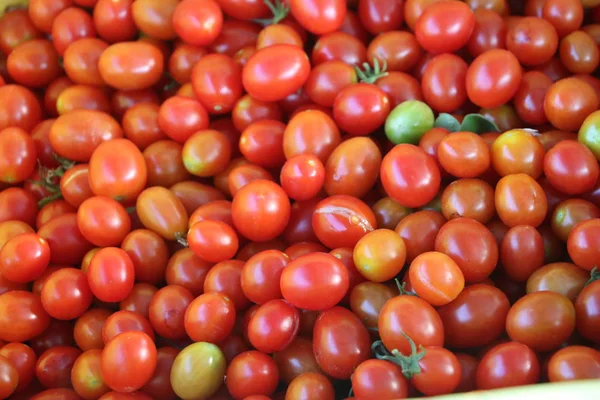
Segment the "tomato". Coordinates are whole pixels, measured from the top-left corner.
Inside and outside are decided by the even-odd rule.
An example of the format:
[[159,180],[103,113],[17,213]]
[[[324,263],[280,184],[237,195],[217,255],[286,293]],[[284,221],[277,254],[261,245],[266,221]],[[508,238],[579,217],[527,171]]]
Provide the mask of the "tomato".
[[600,325],[600,313],[598,313],[598,305],[600,302],[600,285],[597,280],[584,287],[577,297],[575,304],[577,319],[576,331],[584,337],[597,343],[600,342],[600,337],[598,329]]
[[386,229],[378,229],[368,233],[359,240],[353,250],[353,258],[356,268],[362,276],[373,282],[383,282],[394,278],[401,270],[404,266],[406,258],[406,247],[403,240],[397,233],[392,230]]
[[388,286],[381,283],[367,282],[358,283],[351,291],[349,301],[352,312],[359,317],[368,328],[377,328],[378,320],[381,310],[385,303],[396,295],[396,291]]
[[484,224],[489,222],[495,216],[494,191],[488,183],[482,180],[476,179],[460,179],[453,182],[444,189],[441,198],[441,210],[443,214],[448,220],[461,217],[470,218]]
[[114,312],[105,322],[102,329],[102,339],[105,345],[116,336],[124,332],[140,331],[146,333],[152,340],[155,337],[153,329],[147,318],[136,312],[124,310]]
[[93,398],[98,398],[111,390],[104,382],[101,371],[101,350],[97,349],[93,349],[82,353],[75,361],[71,370],[71,382],[75,391],[81,396],[86,399]]
[[559,51],[561,61],[566,68],[571,72],[575,74],[591,74],[598,67],[600,60],[600,52],[596,43],[591,35],[583,31],[576,31],[569,34],[562,39],[560,44]]
[[5,85],[0,87],[0,119],[0,130],[9,127],[18,127],[23,129],[29,131],[41,120],[41,109],[40,104],[34,94],[26,88],[18,85]]
[[196,256],[206,261],[215,263],[233,258],[237,252],[239,244],[237,235],[231,226],[224,222],[207,220],[195,223],[188,232],[187,239],[190,247]]
[[157,287],[147,283],[136,283],[130,293],[125,299],[120,302],[119,307],[120,310],[132,311],[148,318],[150,301],[158,289]]
[[386,94],[376,86],[368,83],[360,83],[347,86],[340,91],[336,97],[333,106],[333,113],[334,119],[341,130],[346,132],[351,135],[368,135],[383,125],[390,110],[389,100]]
[[518,225],[510,229],[505,235],[501,243],[500,250],[500,261],[504,267],[504,271],[509,278],[515,281],[522,282],[526,282],[530,275],[544,265],[544,243],[541,235],[536,229],[531,226],[525,225]]
[[92,246],[82,235],[77,225],[77,215],[74,213],[68,213],[55,217],[39,228],[38,235],[48,243],[51,255],[50,262],[56,265],[69,265],[78,264],[92,247]]
[[303,201],[312,199],[316,197],[322,189],[325,178],[325,168],[319,158],[310,154],[301,154],[292,157],[283,164],[280,177],[281,185],[288,196],[293,199],[299,201]]
[[253,97],[261,101],[275,101],[280,100],[297,91],[307,81],[310,71],[310,62],[303,50],[293,45],[279,44],[258,50],[248,61],[242,71],[242,79],[245,90]]
[[241,278],[242,270],[244,266],[244,262],[237,260],[227,260],[219,263],[212,267],[206,277],[204,285],[204,293],[217,292],[225,294],[235,305],[236,310],[240,311],[245,309],[250,305],[250,301],[246,297],[243,292],[241,286]]
[[229,56],[220,54],[210,54],[202,57],[194,66],[191,75],[191,80],[194,92],[200,102],[205,106],[209,113],[214,114],[225,114],[233,110],[236,103],[242,96],[243,89],[241,81],[242,73],[241,67]]
[[437,252],[426,252],[418,256],[411,262],[408,273],[412,288],[419,297],[431,304],[435,306],[442,306],[447,304],[454,300],[464,288],[465,280],[461,270],[454,260],[445,254]]
[[408,384],[400,367],[385,360],[367,360],[359,365],[352,376],[352,388],[353,394],[359,398],[408,398]]
[[484,173],[490,167],[490,152],[489,148],[485,142],[479,135],[469,132],[457,132],[446,136],[440,141],[438,149],[438,159],[441,166],[449,173],[454,176],[461,178],[474,178]]
[[182,145],[174,141],[168,140],[160,140],[151,144],[143,151],[143,155],[146,161],[147,167],[147,186],[158,186],[169,187],[186,180],[191,177],[184,165],[182,159]]
[[519,19],[515,24],[509,27],[507,35],[506,46],[509,51],[512,52],[523,65],[539,65],[549,61],[556,52],[558,48],[558,35],[553,25],[546,20],[538,17],[525,17]]
[[256,254],[247,260],[242,270],[241,279],[241,287],[246,297],[253,302],[259,304],[263,304],[271,300],[278,299],[282,297],[280,285],[280,278],[284,268],[289,264],[289,257],[284,253],[278,250],[266,250]]
[[28,133],[22,129],[17,127],[6,128],[0,131],[0,169],[0,182],[9,183],[18,183],[23,181],[33,173],[36,167],[36,147],[34,141]]
[[383,159],[380,173],[383,186],[388,195],[402,205],[406,207],[420,207],[426,204],[434,198],[440,186],[441,179],[439,169],[434,160],[418,147],[410,144],[401,144],[394,147]]
[[223,20],[223,15],[218,3],[213,0],[206,1],[202,0],[184,0],[177,5],[172,15],[172,19],[173,29],[181,39],[187,43],[199,46],[203,46],[211,44],[217,37],[220,33]]
[[588,115],[582,124],[579,130],[578,136],[578,140],[591,150],[594,154],[597,159],[600,159],[600,144],[595,136],[599,129],[599,121],[598,117],[600,114],[600,112],[593,112]]
[[302,337],[297,337],[284,349],[275,353],[273,357],[278,367],[281,380],[289,384],[297,377],[305,373],[323,373],[317,362],[313,352],[312,340]]
[[467,48],[471,56],[476,57],[489,50],[496,49],[502,49],[506,47],[506,36],[507,30],[503,19],[498,13],[486,8],[478,8],[474,10],[475,25],[467,44]]
[[289,2],[291,14],[298,23],[304,28],[316,35],[321,35],[339,30],[343,23],[346,13],[346,3],[341,0],[334,0],[318,1],[312,0],[308,2],[297,0],[292,0]]
[[50,261],[50,248],[47,242],[36,234],[32,233],[23,233],[7,241],[2,247],[0,251],[0,269],[3,277],[13,282],[22,283],[30,282],[39,278],[47,268]]
[[[178,43],[174,48],[168,60],[168,71],[175,81],[183,85],[182,86],[176,95],[182,95],[182,88],[191,89],[191,78],[194,65],[201,59],[206,56],[208,52],[206,48],[183,43]],[[194,99],[195,95],[193,91],[188,92],[190,97]]]
[[148,315],[150,324],[157,334],[168,339],[181,339],[186,337],[185,323],[184,320],[186,310],[195,297],[184,287],[177,285],[170,284],[156,291],[149,304],[149,311]]
[[41,87],[47,85],[60,75],[60,66],[58,62],[58,54],[50,41],[43,39],[34,39],[26,41],[14,48],[7,58],[7,69],[11,77],[19,84],[31,87]]
[[131,225],[130,217],[124,207],[117,201],[107,197],[99,196],[95,196],[84,201],[80,206],[77,212],[77,216],[78,226],[83,236],[94,245],[101,247],[106,247],[119,245],[130,231]]
[[585,82],[576,78],[568,78],[557,81],[549,88],[544,101],[544,110],[550,122],[558,129],[569,131],[574,131],[578,130],[585,120],[588,115],[597,109],[598,105],[598,98],[595,93],[593,88]]
[[132,16],[136,26],[149,37],[161,40],[165,40],[174,39],[177,34],[174,29],[173,24],[173,14],[178,4],[178,0],[159,1],[161,0],[136,0],[131,7]]
[[323,253],[311,253],[300,257],[288,263],[281,273],[281,291],[283,298],[298,308],[310,310],[325,310],[338,304],[347,293],[349,286],[349,279],[347,270],[337,258],[329,254]]
[[410,348],[409,343],[403,334],[404,333],[414,340],[417,345],[430,346],[442,346],[444,339],[444,328],[440,317],[433,307],[421,298],[410,295],[402,295],[393,298],[387,301],[381,310],[378,323],[379,333],[385,347],[390,350],[396,350],[405,355],[410,354]]
[[452,1],[448,2],[436,2],[427,7],[416,21],[414,29],[417,40],[423,49],[432,54],[447,53],[451,53],[459,49],[465,45],[470,37],[475,25],[475,18],[471,9],[464,3],[457,1]]
[[600,375],[600,352],[591,348],[583,346],[569,346],[559,350],[553,354],[548,363],[548,376],[550,382],[556,382],[586,379],[597,379]]
[[508,298],[501,290],[486,284],[475,284],[466,287],[454,300],[438,309],[444,328],[446,346],[454,348],[467,348],[488,345],[501,336],[505,328],[505,322],[510,306]]
[[[16,392],[21,392],[29,386],[35,374],[35,365],[37,360],[37,356],[31,348],[25,344],[19,343],[10,343],[3,346],[0,350],[0,356],[4,358],[16,369],[18,376],[18,384],[16,387]],[[3,382],[6,378],[6,369],[0,374],[3,378]],[[6,368],[5,363],[2,368]]]
[[[233,200],[232,207],[232,216],[235,227],[241,235],[251,240],[258,241],[265,241],[273,239],[281,233],[287,224],[290,214],[290,203],[286,193],[280,186],[270,181],[264,180],[257,180],[248,184],[238,191]],[[260,224],[256,223],[260,220]]]
[[487,51],[476,57],[474,61],[468,66],[466,77],[466,87],[468,98],[475,104],[480,107],[487,108],[493,108],[506,103],[513,97],[519,88],[520,83],[522,76],[522,71],[518,60],[511,52],[501,49],[493,49]]
[[375,215],[378,228],[393,229],[398,225],[401,220],[412,213],[412,210],[402,206],[398,203],[389,197],[383,197],[376,202],[372,207],[372,210]]
[[114,91],[111,100],[113,112],[117,118],[122,118],[127,110],[137,104],[148,103],[159,104],[160,99],[155,91],[149,88],[150,89],[130,90],[118,90]]
[[96,33],[93,21],[92,16],[82,9],[77,7],[69,7],[62,10],[54,19],[52,24],[51,35],[53,44],[57,52],[62,56],[69,45],[78,40],[84,38],[95,37]]
[[83,353],[75,347],[67,346],[55,346],[43,352],[38,359],[36,365],[35,369],[37,380],[45,387],[50,388],[71,387],[71,371],[76,359]]
[[[52,29],[52,24],[56,16],[64,9],[72,5],[72,0],[46,1],[48,0],[30,0],[28,9],[30,21],[36,28],[46,33],[50,33]],[[17,11],[16,12],[12,12],[9,14],[21,14]],[[18,15],[14,15],[15,18]]]
[[236,313],[234,305],[228,297],[221,293],[205,293],[196,298],[190,303],[185,312],[184,323],[186,333],[194,342],[201,342],[218,343],[230,335],[235,323]]
[[225,134],[215,130],[209,129],[201,130],[193,134],[185,141],[182,152],[183,163],[188,172],[194,175],[204,177],[209,177],[214,176],[223,171],[229,163],[231,156],[231,143]]
[[552,186],[564,193],[574,195],[581,194],[593,188],[600,174],[600,169],[597,161],[592,152],[584,145],[576,141],[570,140],[566,140],[559,143],[549,150],[544,159],[544,172]]
[[207,111],[203,105],[198,100],[176,96],[168,99],[160,105],[158,116],[158,127],[170,138],[179,143],[184,143],[196,132],[202,130],[207,129],[209,124],[209,117]]
[[259,166],[251,164],[246,164],[235,167],[229,174],[228,181],[229,191],[234,198],[238,191],[252,181],[261,180],[274,181],[273,177],[269,171]]
[[[199,342],[190,345],[185,348],[178,354],[173,363],[170,375],[170,382],[174,391],[179,397],[186,398],[207,398],[213,395],[219,388],[222,384],[226,369],[226,362],[223,354],[216,345],[203,342]],[[203,379],[197,379],[198,376],[203,376]]]
[[187,181],[180,182],[170,187],[170,191],[175,194],[175,197],[182,203],[189,215],[202,206],[216,200],[223,200],[225,197],[222,192],[216,188],[199,182],[189,180]]
[[421,80],[421,85],[423,89],[423,96],[428,105],[437,112],[453,112],[464,104],[467,99],[465,80],[468,66],[466,62],[459,57],[453,54],[442,54],[432,58],[427,64]]
[[600,227],[600,218],[593,218],[579,223],[573,228],[569,234],[567,242],[567,247],[569,255],[576,265],[587,270],[591,270],[597,265],[598,261],[599,249],[596,244],[598,239],[596,235]]
[[89,286],[93,294],[102,301],[111,302],[117,302],[123,300],[129,293],[133,287],[135,270],[131,259],[126,252],[118,248],[112,247],[106,247],[98,251],[94,256],[89,264],[87,275]]
[[230,394],[235,400],[240,400],[252,395],[264,395],[269,396],[275,392],[279,379],[279,374],[277,366],[272,358],[265,354],[258,351],[248,351],[238,355],[229,363],[226,373],[227,378],[225,383]]
[[300,112],[291,118],[286,127],[283,136],[283,146],[285,157],[289,159],[296,155],[305,154],[311,154],[317,156],[324,164],[332,152],[341,143],[341,137],[338,128],[331,117],[321,111],[315,110],[308,110]]
[[81,270],[73,268],[61,268],[48,277],[42,289],[40,294],[43,307],[51,317],[62,320],[69,320],[74,319],[82,315],[90,307],[93,297],[86,276]]
[[551,223],[553,232],[562,240],[566,242],[571,231],[579,222],[595,218],[600,218],[600,209],[592,203],[582,199],[568,199],[558,204],[553,211]]
[[291,344],[298,334],[300,319],[300,312],[294,306],[283,300],[275,299],[267,302],[259,307],[250,319],[248,326],[248,338],[253,347],[264,353],[272,353],[283,350]]
[[338,93],[347,86],[357,83],[357,75],[355,69],[350,65],[342,61],[336,60],[325,61],[317,65],[312,69],[308,78],[304,86],[304,90],[309,98],[314,102],[320,105],[328,107],[332,107]]
[[23,342],[31,339],[43,333],[50,326],[50,317],[43,308],[39,295],[24,291],[17,290],[4,293],[0,297],[0,318],[0,339],[10,342]]
[[205,280],[208,270],[214,265],[196,257],[191,249],[185,248],[174,253],[169,260],[166,267],[166,271],[160,276],[161,281],[164,278],[169,285],[179,285],[189,290],[192,294],[196,296],[203,293]]
[[385,93],[387,94],[391,107],[395,107],[407,100],[422,100],[422,93],[419,81],[407,73],[391,71],[385,76],[378,79],[375,84]]
[[153,376],[149,382],[141,389],[144,393],[151,394],[165,400],[176,399],[176,396],[171,386],[170,377],[172,366],[180,350],[173,347],[166,346],[158,349],[157,354],[157,365]]
[[188,214],[182,202],[177,198],[173,192],[165,188],[159,187],[152,187],[144,190],[138,197],[136,201],[136,210],[142,224],[147,228],[157,233],[167,240],[174,240],[179,237],[183,237],[187,231],[187,226]]
[[579,28],[583,21],[583,7],[580,1],[572,0],[551,0],[544,2],[542,9],[542,17],[550,22],[556,29],[560,37],[563,37],[569,33]]
[[506,330],[511,339],[524,344],[537,351],[548,351],[556,349],[569,338],[575,329],[575,309],[571,301],[561,294],[549,291],[541,291],[528,294],[517,301],[511,308],[506,319]]
[[137,28],[133,19],[132,6],[133,0],[97,0],[93,12],[93,19],[98,35],[103,39],[111,43],[130,40],[134,38],[137,32]]
[[410,263],[420,254],[429,251],[433,251],[435,246],[435,239],[440,229],[445,224],[446,220],[442,214],[438,212],[428,210],[424,210],[408,215],[399,222],[395,230],[404,241],[406,248],[407,256],[406,261]]
[[548,207],[547,203],[547,199],[543,189],[535,180],[528,175],[521,173],[504,176],[497,184],[495,194],[495,203],[497,212],[501,220],[510,227],[521,225],[530,225],[534,227],[538,226],[544,221]]
[[477,368],[476,375],[476,386],[478,389],[485,390],[531,384],[537,383],[540,376],[540,367],[538,359],[535,353],[527,345],[516,342],[509,342],[499,344],[487,351],[481,360]]
[[[379,59],[380,64],[386,65],[386,71],[400,71],[405,72],[409,71],[415,66],[422,56],[422,51],[413,33],[395,30],[382,33],[371,40],[367,49],[367,60]],[[384,5],[384,2],[379,3]]]
[[107,386],[114,390],[116,389],[121,392],[133,392],[141,387],[150,380],[156,367],[157,361],[157,351],[155,346],[151,339],[147,334],[142,332],[130,331],[118,335],[107,343],[101,354],[101,370],[103,379]]
[[158,82],[163,72],[164,56],[154,45],[140,41],[135,42],[122,42],[110,45],[101,55],[98,63],[98,67],[103,80],[109,85],[117,89],[126,90],[136,90],[149,88]]

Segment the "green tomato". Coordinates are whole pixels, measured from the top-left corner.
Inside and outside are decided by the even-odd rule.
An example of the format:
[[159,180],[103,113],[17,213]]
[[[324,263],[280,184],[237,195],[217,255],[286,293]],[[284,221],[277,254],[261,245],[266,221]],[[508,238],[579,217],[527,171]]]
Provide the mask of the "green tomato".
[[597,159],[600,160],[600,109],[590,114],[584,121],[580,128],[578,135],[578,140],[583,144],[590,149]]
[[407,143],[416,145],[426,132],[434,127],[434,114],[432,110],[426,103],[416,100],[408,100],[396,106],[387,117],[385,124],[385,131],[386,135],[391,142],[395,144],[400,144]]
[[205,342],[198,342],[188,346],[181,351],[175,359],[171,369],[170,380],[173,390],[180,399],[187,400],[197,400],[208,399],[219,389],[222,384],[226,370],[226,362],[225,357],[219,347],[213,344]]

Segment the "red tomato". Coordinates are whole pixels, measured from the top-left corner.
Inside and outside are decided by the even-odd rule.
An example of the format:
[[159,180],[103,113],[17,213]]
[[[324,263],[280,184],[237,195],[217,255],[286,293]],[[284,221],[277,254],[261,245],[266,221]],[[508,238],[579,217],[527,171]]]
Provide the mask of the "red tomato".
[[297,336],[300,325],[300,313],[298,309],[284,300],[275,299],[267,302],[260,306],[252,316],[248,324],[248,338],[253,347],[262,352],[268,354],[283,350],[290,345]]
[[598,265],[598,258],[600,254],[600,247],[597,246],[600,239],[597,235],[600,230],[600,218],[593,218],[579,223],[573,228],[569,234],[567,242],[567,247],[569,255],[576,265],[587,270],[591,270]]
[[234,304],[225,294],[219,293],[204,293],[192,301],[186,309],[184,320],[185,331],[190,338],[196,342],[203,342],[216,343],[220,342],[229,336],[234,326],[236,319],[236,312]]
[[33,281],[39,278],[47,268],[50,261],[50,248],[46,240],[33,233],[23,233],[9,240],[1,247],[0,254],[0,270],[3,277],[13,282],[21,283],[25,283]]
[[125,299],[133,287],[135,270],[131,259],[126,252],[118,248],[110,247],[100,249],[95,255],[90,263],[87,275],[90,288],[95,296],[103,301],[110,302],[117,302]]
[[92,293],[85,273],[78,269],[74,268],[61,268],[50,275],[47,279],[41,291],[41,299],[43,307],[50,316],[56,319],[63,320],[69,320],[74,319],[82,315],[89,307],[93,299]]
[[43,333],[50,325],[50,318],[44,309],[39,295],[25,291],[17,290],[4,293],[0,297],[0,339],[9,342],[25,342]]
[[239,246],[237,234],[231,226],[221,221],[212,221],[208,220],[195,223],[188,232],[187,239],[189,246],[198,257],[206,261],[216,263],[233,258],[237,252]]
[[339,30],[343,24],[346,13],[346,2],[342,0],[289,0],[291,14],[298,22],[301,26],[316,35],[321,35]]
[[[531,384],[537,383],[540,376],[540,367],[538,359],[536,355],[530,348],[523,344],[516,342],[508,342],[499,344],[488,351],[481,360],[477,368],[476,377],[476,386],[478,389],[485,390]],[[498,365],[506,366],[503,368],[497,368]]]
[[101,75],[104,81],[109,85],[117,89],[126,90],[136,90],[149,88],[157,83],[160,79],[163,72],[164,64],[164,57],[160,50],[151,44],[139,41],[135,42],[122,42],[109,46],[102,54],[99,59],[98,66]]
[[418,296],[434,306],[442,306],[451,302],[460,294],[464,287],[465,282],[463,274],[461,270],[454,260],[445,254],[437,252],[428,252],[420,255],[415,258],[410,265],[409,272],[409,277],[412,288]]
[[209,54],[200,58],[200,60],[194,64],[191,74],[191,81],[194,93],[198,99],[206,108],[209,113],[214,114],[225,114],[232,111],[237,101],[241,98],[243,90],[242,83],[242,69],[232,58],[226,55],[218,54]]
[[213,0],[183,0],[178,4],[173,13],[172,18],[173,28],[177,34],[184,42],[199,46],[205,46],[211,44],[217,37],[220,34],[223,21],[223,15],[218,3]]
[[428,52],[434,54],[445,53],[452,53],[464,46],[468,41],[475,26],[475,18],[471,9],[464,3],[460,1],[444,1],[440,2],[435,2],[425,9],[421,15],[417,20],[414,28],[417,41]]
[[269,356],[258,351],[246,351],[235,357],[228,365],[226,373],[227,378],[225,382],[230,395],[237,400],[241,400],[253,395],[261,395],[270,396],[275,392],[279,379],[279,373],[275,361]]
[[596,159],[591,151],[583,144],[573,140],[563,140],[547,152],[544,158],[544,173],[551,185],[558,190],[566,194],[575,195],[581,194],[590,190],[593,188],[600,175],[600,168]]

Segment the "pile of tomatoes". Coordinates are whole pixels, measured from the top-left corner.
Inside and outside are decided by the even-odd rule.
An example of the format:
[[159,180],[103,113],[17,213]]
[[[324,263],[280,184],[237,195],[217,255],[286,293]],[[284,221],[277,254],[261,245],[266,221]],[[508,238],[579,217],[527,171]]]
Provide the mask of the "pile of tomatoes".
[[101,399],[272,400],[396,399],[584,379],[600,379],[600,227],[600,0],[33,0],[0,16],[0,398],[41,400]]

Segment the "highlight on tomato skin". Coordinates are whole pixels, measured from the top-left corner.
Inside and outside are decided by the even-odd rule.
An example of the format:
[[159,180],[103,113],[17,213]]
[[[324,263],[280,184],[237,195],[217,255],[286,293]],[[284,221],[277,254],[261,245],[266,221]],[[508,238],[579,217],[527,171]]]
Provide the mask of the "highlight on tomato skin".
[[0,399],[278,400],[399,399],[481,394],[498,399],[545,395],[595,398],[600,386],[600,0],[5,0],[0,7]]

